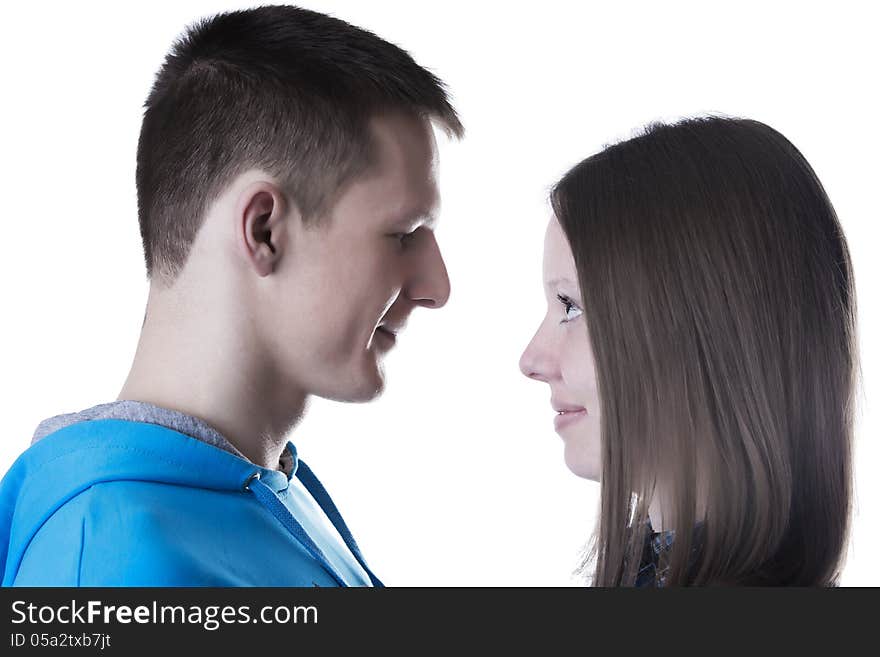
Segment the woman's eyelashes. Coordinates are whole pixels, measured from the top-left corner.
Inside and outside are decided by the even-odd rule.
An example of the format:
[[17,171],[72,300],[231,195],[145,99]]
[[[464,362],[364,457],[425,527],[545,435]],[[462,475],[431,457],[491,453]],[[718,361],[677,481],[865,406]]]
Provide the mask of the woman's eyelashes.
[[564,308],[564,317],[560,323],[564,323],[572,320],[578,317],[583,311],[568,297],[561,294],[557,294],[557,298]]

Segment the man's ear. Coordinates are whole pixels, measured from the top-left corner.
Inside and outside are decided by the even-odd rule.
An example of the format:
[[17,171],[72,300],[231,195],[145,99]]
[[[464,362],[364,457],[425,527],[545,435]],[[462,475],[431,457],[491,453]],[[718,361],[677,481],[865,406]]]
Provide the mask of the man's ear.
[[286,200],[285,196],[276,184],[268,181],[257,181],[247,186],[239,195],[235,215],[240,237],[239,243],[244,250],[248,262],[252,265],[259,276],[266,276],[273,272],[288,246],[287,241],[290,237],[289,222],[297,219],[289,214],[295,211],[295,207]]

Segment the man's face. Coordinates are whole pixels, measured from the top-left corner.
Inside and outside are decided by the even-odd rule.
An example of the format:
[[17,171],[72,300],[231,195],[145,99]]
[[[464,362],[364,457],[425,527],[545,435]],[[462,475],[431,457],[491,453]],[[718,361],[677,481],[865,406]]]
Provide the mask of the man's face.
[[384,388],[383,356],[394,346],[399,332],[415,306],[435,308],[445,305],[450,291],[446,268],[434,235],[438,196],[435,179],[436,148],[430,123],[413,117],[385,116],[372,120],[375,154],[372,166],[346,187],[328,214],[315,226],[290,225],[288,251],[277,272],[277,307],[270,315],[278,321],[267,329],[271,338],[273,355],[284,376],[308,394],[341,401],[365,401],[376,397]]

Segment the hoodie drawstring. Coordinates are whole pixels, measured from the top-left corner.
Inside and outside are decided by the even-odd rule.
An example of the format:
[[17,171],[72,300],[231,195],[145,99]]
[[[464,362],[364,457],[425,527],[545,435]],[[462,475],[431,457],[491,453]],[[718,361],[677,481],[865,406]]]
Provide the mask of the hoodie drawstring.
[[[244,490],[250,490],[256,498],[306,549],[331,575],[341,587],[348,586],[333,567],[323,552],[314,542],[302,526],[277,496],[274,490],[261,481],[259,471],[255,471],[244,485]],[[374,587],[384,587],[382,583],[372,572],[366,564],[358,546],[326,490],[311,470],[303,461],[299,459],[296,475],[331,522],[353,555],[369,577]]]

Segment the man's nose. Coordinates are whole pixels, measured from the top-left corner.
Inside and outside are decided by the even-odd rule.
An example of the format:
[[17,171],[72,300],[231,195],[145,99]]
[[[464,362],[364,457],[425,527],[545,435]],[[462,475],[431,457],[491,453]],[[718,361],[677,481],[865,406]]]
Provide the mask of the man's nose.
[[421,254],[414,274],[407,287],[407,296],[420,305],[430,308],[440,308],[447,303],[450,293],[450,283],[445,263],[433,233],[429,233],[426,237],[426,247]]

